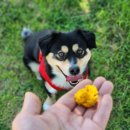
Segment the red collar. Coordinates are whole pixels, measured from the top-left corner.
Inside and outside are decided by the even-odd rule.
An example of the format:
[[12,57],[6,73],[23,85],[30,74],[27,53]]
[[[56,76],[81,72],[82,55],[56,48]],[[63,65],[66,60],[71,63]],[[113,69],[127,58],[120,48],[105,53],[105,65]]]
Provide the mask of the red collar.
[[[64,88],[59,86],[59,87],[55,85],[51,82],[51,80],[46,71],[46,68],[44,60],[44,55],[43,57],[41,52],[40,50],[38,59],[40,64],[39,69],[40,75],[41,73],[42,79],[43,77],[45,81],[47,81],[50,86],[54,89],[58,91],[63,90],[67,90]],[[88,70],[87,68],[86,73],[84,76],[84,78],[85,80],[88,76]]]
[[59,87],[55,85],[51,82],[51,80],[46,71],[46,68],[44,62],[44,57],[42,57],[42,59],[40,63],[39,70],[39,71],[41,75],[43,79],[44,77],[44,80],[48,82],[49,85],[53,88],[58,91],[63,90],[65,90],[61,87]]

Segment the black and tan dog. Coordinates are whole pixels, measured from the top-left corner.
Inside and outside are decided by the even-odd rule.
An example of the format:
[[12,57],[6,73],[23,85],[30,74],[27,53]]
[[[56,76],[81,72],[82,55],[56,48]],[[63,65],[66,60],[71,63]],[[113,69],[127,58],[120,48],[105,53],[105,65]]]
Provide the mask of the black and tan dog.
[[38,79],[43,79],[45,82],[45,88],[48,94],[48,96],[43,106],[44,110],[45,110],[55,102],[55,97],[56,93],[60,90],[69,89],[73,88],[76,85],[82,80],[88,77],[88,63],[91,57],[91,49],[96,47],[95,39],[95,35],[91,32],[78,29],[71,32],[64,33],[51,30],[46,30],[39,32],[34,32],[34,33],[30,30],[26,28],[24,28],[22,32],[22,36],[26,44],[25,43],[25,48],[23,60],[27,68],[28,68],[35,73]]

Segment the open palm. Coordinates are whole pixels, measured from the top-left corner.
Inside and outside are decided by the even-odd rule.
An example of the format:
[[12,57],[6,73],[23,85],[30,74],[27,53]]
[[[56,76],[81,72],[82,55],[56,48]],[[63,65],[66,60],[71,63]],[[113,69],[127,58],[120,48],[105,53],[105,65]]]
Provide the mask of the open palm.
[[[26,93],[25,98],[22,110],[17,116],[13,122],[13,130],[104,130],[106,127],[112,108],[112,99],[110,95],[112,91],[113,87],[112,83],[108,81],[106,81],[103,77],[99,77],[98,79],[97,77],[93,83],[89,80],[85,80],[78,84],[77,86],[62,97],[51,107],[46,111],[42,113],[41,112],[41,103],[38,97],[35,95],[31,93]],[[79,89],[85,86],[87,84],[92,84],[96,85],[99,91],[100,99],[97,107],[92,107],[94,108],[87,109],[76,104],[73,97],[74,97],[74,93]]]

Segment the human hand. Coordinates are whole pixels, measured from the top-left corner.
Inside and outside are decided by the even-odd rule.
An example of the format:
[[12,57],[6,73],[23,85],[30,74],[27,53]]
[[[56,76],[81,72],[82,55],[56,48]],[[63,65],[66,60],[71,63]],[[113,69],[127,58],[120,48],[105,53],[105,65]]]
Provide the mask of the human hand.
[[60,98],[55,104],[46,111],[45,112],[41,112],[41,103],[38,97],[32,93],[28,92],[29,93],[26,93],[24,101],[22,110],[21,111],[16,117],[13,122],[12,126],[13,130],[64,130],[104,130],[106,127],[107,123],[109,119],[112,108],[112,99],[110,95],[112,91],[113,87],[113,84],[102,77],[99,77],[94,80],[93,84],[98,87],[100,97],[99,102],[97,107],[94,107],[87,109],[83,107],[76,105],[75,101],[74,100],[74,95],[77,90],[83,87],[87,84],[92,84],[92,81],[88,80],[88,79],[83,81],[80,83],[73,89]]

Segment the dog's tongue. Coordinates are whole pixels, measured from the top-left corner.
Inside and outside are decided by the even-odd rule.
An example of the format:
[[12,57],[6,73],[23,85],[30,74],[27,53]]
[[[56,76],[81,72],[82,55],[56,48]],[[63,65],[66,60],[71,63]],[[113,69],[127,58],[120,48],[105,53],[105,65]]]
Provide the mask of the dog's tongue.
[[83,78],[84,77],[80,74],[81,75],[72,76],[68,76],[66,77],[66,81],[78,81],[78,80]]

